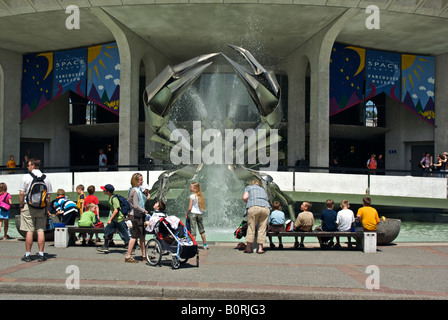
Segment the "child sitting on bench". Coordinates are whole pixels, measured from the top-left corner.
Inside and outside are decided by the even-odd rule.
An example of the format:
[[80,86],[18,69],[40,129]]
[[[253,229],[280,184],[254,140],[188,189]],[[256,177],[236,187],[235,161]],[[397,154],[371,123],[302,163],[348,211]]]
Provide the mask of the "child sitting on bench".
[[[268,232],[275,232],[273,233],[285,232],[285,226],[284,228],[285,219],[285,215],[283,211],[281,211],[281,205],[279,201],[275,201],[272,206],[273,211],[271,213],[269,217],[268,224]],[[282,238],[281,236],[278,236],[279,244],[279,249],[283,249]],[[275,244],[272,241],[272,236],[267,236],[269,237],[270,245],[271,248],[275,248]]]

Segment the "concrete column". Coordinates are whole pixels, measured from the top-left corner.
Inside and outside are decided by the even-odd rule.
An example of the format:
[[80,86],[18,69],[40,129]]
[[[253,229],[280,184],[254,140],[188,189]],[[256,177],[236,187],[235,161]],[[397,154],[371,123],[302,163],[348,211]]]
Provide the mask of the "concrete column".
[[344,26],[344,24],[360,12],[355,9],[348,9],[311,38],[300,47],[293,54],[298,54],[306,56],[310,62],[311,83],[310,102],[310,130],[309,134],[310,138],[310,166],[325,167],[329,167],[329,109],[330,61],[331,52],[333,44],[337,36]]
[[447,124],[448,118],[448,110],[446,106],[448,106],[448,97],[446,93],[448,89],[448,75],[446,71],[448,70],[448,54],[444,54],[436,56],[435,93],[435,132],[434,147],[435,153],[442,153],[448,150],[448,139],[446,138],[448,135],[448,128]]
[[[167,64],[160,63],[158,69],[156,66],[156,62],[152,55],[146,54],[143,58],[143,62],[145,66],[145,72],[146,70],[145,77],[146,77],[145,82],[145,86],[147,86],[155,79],[158,74]],[[151,158],[151,153],[156,151],[163,146],[157,143],[151,139],[153,132],[149,124],[149,119],[145,118],[145,157]],[[153,159],[155,164],[160,164],[163,162],[157,159]]]
[[119,127],[119,165],[138,165],[138,127],[139,105],[141,97],[139,93],[139,71],[142,58],[145,54],[150,54],[158,61],[163,61],[164,57],[141,38],[131,31],[125,26],[110,16],[100,8],[91,8],[90,11],[100,19],[111,31],[117,43],[119,49],[121,70],[120,79],[120,104]]
[[14,155],[14,159],[18,165],[21,161],[20,156],[20,133],[21,111],[21,77],[16,75],[22,75],[22,55],[8,50],[0,49],[0,160],[2,165],[5,165],[8,160],[10,155]]
[[285,64],[288,80],[288,147],[287,162],[288,166],[294,166],[297,160],[305,159],[305,140],[306,136],[305,121],[305,98],[306,92],[305,88],[306,84],[306,72],[309,61],[305,56],[298,57],[294,57],[289,58]]
[[139,83],[138,79],[140,62],[137,52],[131,46],[131,33],[120,23],[111,17],[99,8],[90,8],[91,12],[96,16],[108,27],[114,36],[119,49],[120,61],[120,99],[119,122],[119,165],[138,165],[138,91]]

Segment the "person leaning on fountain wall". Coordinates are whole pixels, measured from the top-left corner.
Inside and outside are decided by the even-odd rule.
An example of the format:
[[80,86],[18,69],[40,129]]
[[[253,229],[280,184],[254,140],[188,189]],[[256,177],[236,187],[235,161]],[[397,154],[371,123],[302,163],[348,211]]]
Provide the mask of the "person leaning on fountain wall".
[[252,253],[251,249],[251,245],[255,240],[255,230],[257,224],[258,226],[258,232],[257,236],[258,252],[260,254],[264,254],[263,245],[266,239],[266,233],[267,225],[271,208],[266,191],[261,186],[261,182],[255,178],[248,187],[246,187],[243,195],[243,199],[246,203],[248,227],[246,237],[247,244],[244,253]]

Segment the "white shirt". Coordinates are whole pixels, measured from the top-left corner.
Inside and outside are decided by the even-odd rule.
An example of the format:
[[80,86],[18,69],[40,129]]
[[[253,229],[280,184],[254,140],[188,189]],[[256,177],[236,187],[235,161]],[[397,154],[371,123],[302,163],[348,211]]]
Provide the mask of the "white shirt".
[[[23,176],[19,189],[19,191],[24,191],[26,195],[27,192],[28,193],[30,187],[33,180],[33,177],[28,173],[27,173]],[[44,181],[47,186],[47,192],[48,194],[52,192],[52,187],[51,182],[48,177],[47,175]],[[35,176],[40,177],[44,174],[38,169],[33,169],[32,172]]]
[[193,201],[193,203],[192,208],[190,212],[196,214],[202,214],[202,212],[200,208],[199,207],[197,195],[194,194],[190,195],[190,199],[192,199]]
[[337,217],[336,223],[338,224],[338,230],[341,231],[350,231],[352,222],[356,221],[355,220],[353,211],[349,209],[343,209],[338,212]]

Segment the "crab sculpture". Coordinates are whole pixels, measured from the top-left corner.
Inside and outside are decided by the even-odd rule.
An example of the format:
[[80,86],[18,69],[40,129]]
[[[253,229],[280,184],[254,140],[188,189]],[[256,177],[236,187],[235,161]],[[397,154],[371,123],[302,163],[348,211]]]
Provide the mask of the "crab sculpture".
[[[151,157],[167,160],[170,149],[174,147],[174,143],[170,139],[173,131],[177,129],[175,122],[170,119],[170,111],[175,103],[179,98],[219,56],[224,57],[247,90],[259,113],[260,120],[254,128],[256,135],[263,128],[263,134],[267,134],[266,139],[270,139],[270,129],[278,128],[282,117],[281,108],[281,90],[274,73],[263,68],[248,50],[237,46],[229,45],[233,50],[242,55],[249,66],[249,70],[228,57],[223,53],[213,53],[199,56],[172,67],[168,66],[146,87],[143,97],[145,105],[146,117],[153,132],[152,140],[163,145],[156,153],[151,153]],[[179,169],[165,171],[154,185],[151,194],[157,194],[158,199],[166,200],[168,192],[171,188],[186,188],[191,180],[204,168],[203,164],[185,166]],[[244,184],[255,178],[261,180],[272,201],[278,200],[289,209],[290,216],[294,219],[293,201],[279,189],[269,176],[241,165],[227,165],[228,170],[232,171]],[[188,144],[187,149],[193,151],[193,147]],[[245,141],[245,152],[249,146]]]

